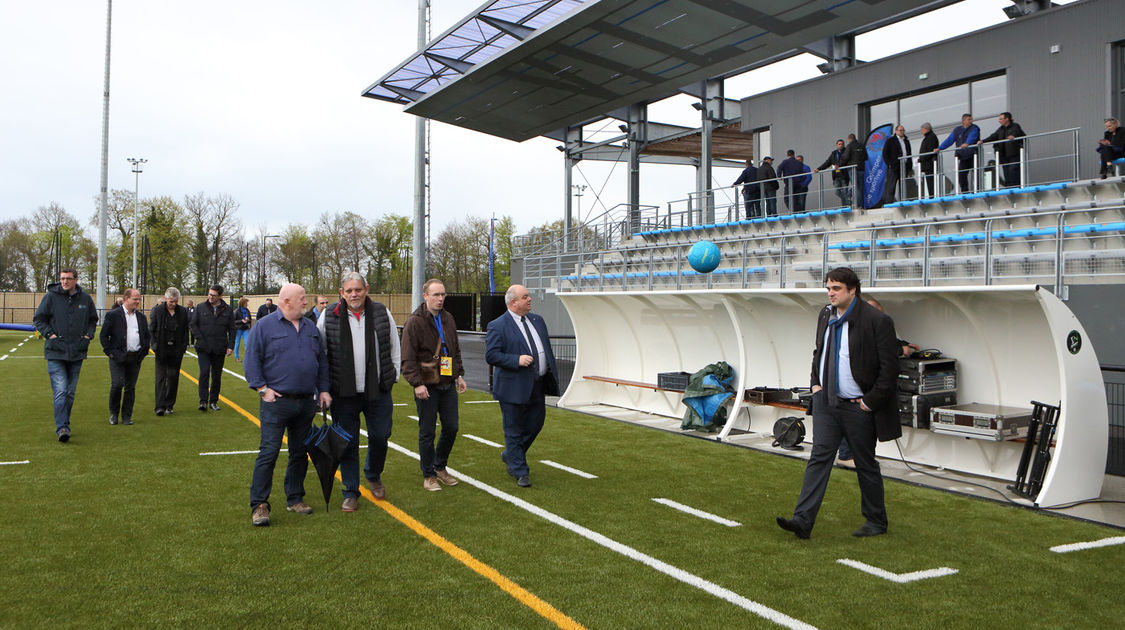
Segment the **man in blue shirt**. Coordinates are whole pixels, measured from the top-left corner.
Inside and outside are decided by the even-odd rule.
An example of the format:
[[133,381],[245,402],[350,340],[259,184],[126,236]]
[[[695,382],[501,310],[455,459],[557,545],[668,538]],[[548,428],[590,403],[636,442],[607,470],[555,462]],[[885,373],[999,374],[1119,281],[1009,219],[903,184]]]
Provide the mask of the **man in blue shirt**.
[[971,114],[966,113],[961,116],[961,126],[954,129],[935,151],[941,151],[956,145],[955,155],[957,159],[958,171],[959,193],[965,193],[972,192],[969,179],[973,166],[974,158],[977,154],[976,144],[980,138],[980,132],[979,127],[975,125]]
[[264,317],[251,329],[244,366],[248,386],[259,392],[261,400],[259,410],[261,437],[259,452],[254,468],[250,493],[251,520],[255,526],[269,525],[270,513],[269,497],[271,493],[274,467],[280,451],[283,435],[288,431],[289,454],[284,484],[288,511],[309,515],[313,510],[303,500],[308,461],[304,441],[318,407],[330,407],[328,365],[320,333],[315,324],[303,316],[307,305],[305,289],[299,285],[290,283],[281,288],[278,301],[279,310]]

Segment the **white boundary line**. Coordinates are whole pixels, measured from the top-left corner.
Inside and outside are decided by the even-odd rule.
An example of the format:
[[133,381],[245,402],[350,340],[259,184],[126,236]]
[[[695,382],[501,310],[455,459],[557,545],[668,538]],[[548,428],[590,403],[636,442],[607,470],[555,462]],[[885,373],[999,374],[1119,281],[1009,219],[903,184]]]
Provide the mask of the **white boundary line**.
[[14,465],[29,464],[31,460],[25,460],[21,461],[16,461],[0,462],[0,466],[5,465]]
[[1113,537],[1093,541],[1067,544],[1050,547],[1050,551],[1057,553],[1065,553],[1082,550],[1125,544],[1125,536]]
[[476,441],[483,444],[497,448],[504,448],[504,445],[497,443],[475,435],[466,433],[463,433],[460,435],[468,439]]
[[540,460],[540,463],[562,470],[586,479],[596,479],[598,476],[570,467],[566,466],[550,460]]
[[[740,595],[730,590],[653,557],[521,499],[450,468],[449,473],[456,475],[458,479],[487,493],[572,532],[595,543],[641,563],[676,580],[697,588],[777,624],[795,630],[815,630],[815,626],[806,623]],[[392,442],[388,442],[389,448],[415,459],[420,459],[417,454]]]
[[6,354],[2,356],[0,356],[0,361],[5,360],[8,358],[8,355]]
[[464,401],[464,404],[496,404],[500,401],[492,400],[475,400],[471,401]]
[[958,570],[945,567],[933,569],[917,571],[909,573],[898,574],[861,562],[849,559],[838,559],[837,562],[877,577],[897,583],[902,584],[920,580],[933,578],[956,574]]
[[652,498],[652,501],[686,513],[730,527],[736,527],[741,526],[741,523],[718,516],[677,502],[666,498]]
[[[245,450],[241,451],[210,452],[199,453],[200,456],[212,456],[237,455],[258,454],[260,450]],[[288,452],[288,448],[282,448],[279,452]]]

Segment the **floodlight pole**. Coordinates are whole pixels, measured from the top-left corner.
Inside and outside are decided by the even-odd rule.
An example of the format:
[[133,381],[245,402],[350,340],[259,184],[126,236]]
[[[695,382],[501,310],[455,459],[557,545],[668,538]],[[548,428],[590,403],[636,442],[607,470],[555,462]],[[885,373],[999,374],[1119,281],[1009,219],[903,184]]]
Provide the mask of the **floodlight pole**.
[[103,112],[101,166],[98,223],[98,242],[96,292],[96,309],[100,314],[105,308],[107,258],[106,247],[107,223],[106,214],[108,183],[108,146],[110,83],[111,21],[112,15],[112,0],[107,0],[107,17],[103,101]]
[[[428,159],[426,148],[427,131],[426,120],[419,116],[416,121],[415,138],[415,158],[413,239],[412,308],[422,302],[422,288],[425,281],[426,206],[427,191],[426,170]],[[427,43],[430,0],[419,0],[418,9],[418,50],[424,49]]]
[[131,281],[134,287],[138,285],[137,278],[137,255],[138,225],[139,180],[139,176],[143,171],[143,166],[148,160],[144,158],[126,158],[132,165],[132,171],[135,175],[135,193],[133,207],[133,259]]

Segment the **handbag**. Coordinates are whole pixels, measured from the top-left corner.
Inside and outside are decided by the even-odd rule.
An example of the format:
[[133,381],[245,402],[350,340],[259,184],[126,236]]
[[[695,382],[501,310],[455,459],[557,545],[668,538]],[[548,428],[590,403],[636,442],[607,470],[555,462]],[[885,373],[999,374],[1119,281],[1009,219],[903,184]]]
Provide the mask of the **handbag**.
[[419,361],[419,367],[424,385],[434,385],[440,383],[440,361],[438,353],[436,351],[431,361]]

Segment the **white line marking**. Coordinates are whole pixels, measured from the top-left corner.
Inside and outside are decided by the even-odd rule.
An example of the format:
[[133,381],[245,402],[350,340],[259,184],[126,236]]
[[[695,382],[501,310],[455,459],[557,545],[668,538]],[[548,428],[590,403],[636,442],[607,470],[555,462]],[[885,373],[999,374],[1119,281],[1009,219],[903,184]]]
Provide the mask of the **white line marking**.
[[495,400],[475,400],[473,401],[463,401],[467,404],[495,404],[499,402]]
[[741,525],[739,522],[727,519],[677,502],[666,498],[652,498],[652,501],[695,516],[721,524],[728,527],[737,527]]
[[[211,452],[203,452],[198,454],[201,456],[210,456],[233,455],[237,455],[256,454],[260,452],[257,450],[244,450],[242,451]],[[284,448],[279,452],[288,452],[288,448]]]
[[417,422],[419,421],[419,417],[414,415],[408,415],[407,417]]
[[23,344],[24,346],[24,342],[22,342],[18,344],[17,347],[18,349],[18,347],[22,347]]
[[945,567],[908,573],[898,574],[851,559],[838,559],[837,562],[877,577],[901,584],[922,580],[956,574],[958,570]]
[[548,460],[540,460],[540,463],[568,472],[586,479],[596,479],[598,476],[573,468]]
[[398,407],[402,407],[407,406],[407,403],[393,403],[393,406]]
[[0,356],[0,361],[5,360],[8,358],[8,355],[6,354],[2,356]]
[[[514,505],[593,542],[643,564],[688,585],[697,588],[777,624],[795,630],[816,630],[814,626],[742,596],[728,589],[653,557],[514,496],[450,468],[449,472],[465,483],[478,488],[495,497]],[[390,448],[415,459],[420,459],[417,454],[392,442],[387,442]]]
[[497,448],[504,448],[504,445],[470,434],[465,433],[461,435],[464,437],[476,441],[483,444]]
[[1125,544],[1125,536],[1119,536],[1092,541],[1060,545],[1051,547],[1050,551],[1057,553],[1066,553],[1074,551]]
[[15,353],[18,348],[18,346],[15,348],[11,348],[13,349],[9,350],[9,354],[14,353]]
[[15,465],[28,464],[31,462],[28,460],[25,460],[21,461],[16,461],[0,462],[0,465]]

